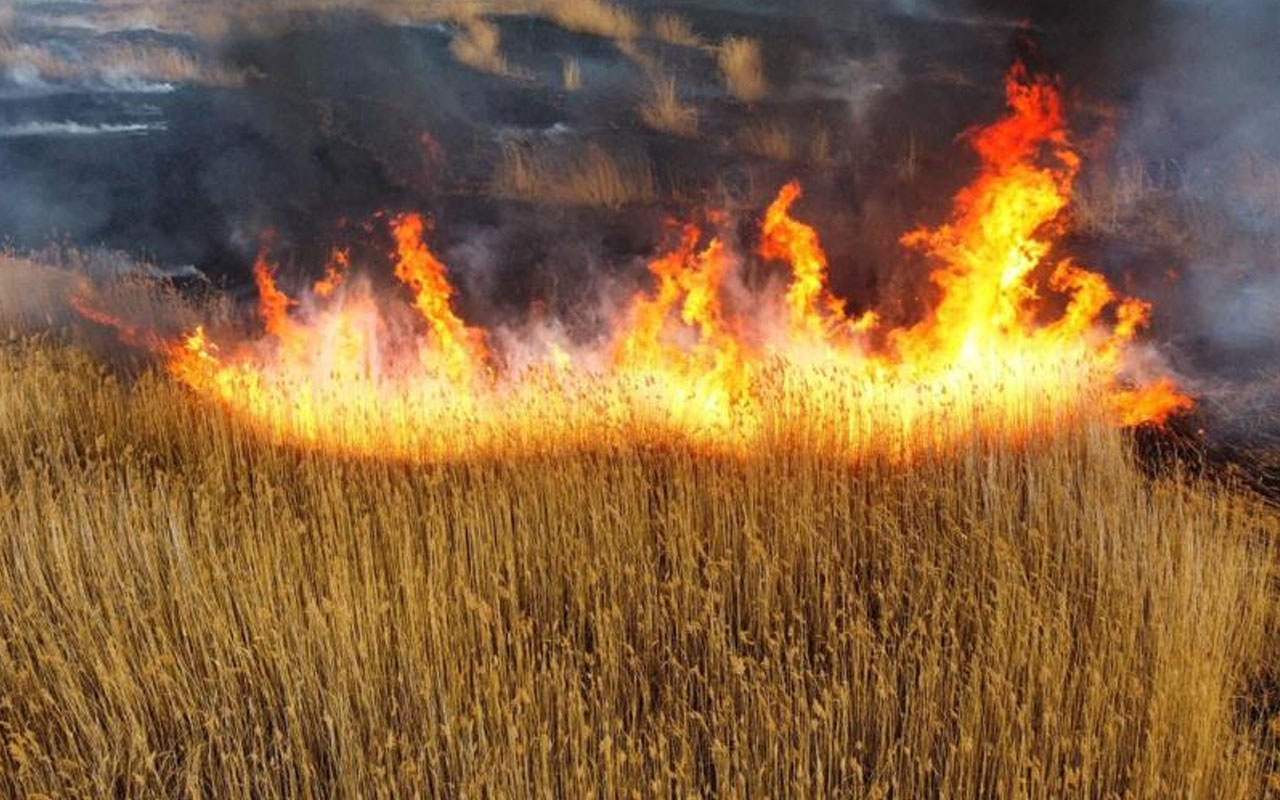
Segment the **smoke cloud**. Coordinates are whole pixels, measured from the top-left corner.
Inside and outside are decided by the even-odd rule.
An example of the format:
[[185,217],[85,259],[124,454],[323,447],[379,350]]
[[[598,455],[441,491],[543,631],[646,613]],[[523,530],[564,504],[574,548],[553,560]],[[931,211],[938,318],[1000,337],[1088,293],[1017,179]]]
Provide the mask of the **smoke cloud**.
[[[0,176],[0,232],[22,249],[56,239],[121,251],[171,267],[189,265],[229,288],[245,287],[262,231],[271,229],[285,279],[315,277],[335,245],[376,263],[390,249],[374,215],[411,208],[437,218],[437,243],[459,280],[463,311],[479,324],[512,323],[535,307],[584,337],[599,323],[600,297],[631,288],[664,233],[663,220],[715,206],[739,218],[744,231],[784,180],[798,177],[807,189],[800,213],[821,231],[832,261],[832,287],[855,307],[883,307],[891,324],[911,319],[929,302],[928,266],[899,246],[899,236],[920,222],[937,222],[975,166],[959,135],[1001,111],[1001,76],[1015,55],[1028,55],[1064,77],[1076,135],[1089,156],[1075,213],[1073,250],[1128,291],[1155,302],[1154,341],[1197,390],[1216,398],[1253,396],[1277,370],[1280,195],[1280,5],[1240,0],[1048,3],[1011,0],[757,3],[740,0],[693,0],[672,8],[588,0],[422,3],[119,2],[99,5],[23,3],[0,13]],[[1214,406],[1225,419],[1239,413],[1226,399]]]

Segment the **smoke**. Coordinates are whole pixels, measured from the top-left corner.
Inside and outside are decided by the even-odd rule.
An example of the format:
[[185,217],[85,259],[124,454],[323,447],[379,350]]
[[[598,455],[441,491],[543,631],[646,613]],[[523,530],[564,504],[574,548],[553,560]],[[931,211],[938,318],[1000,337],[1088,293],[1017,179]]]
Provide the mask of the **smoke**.
[[582,338],[600,327],[602,299],[632,291],[663,235],[663,220],[715,207],[740,217],[744,231],[784,180],[799,178],[807,190],[800,213],[820,230],[832,263],[832,288],[855,308],[880,307],[891,325],[915,319],[931,300],[926,264],[898,244],[903,231],[940,220],[976,164],[958,136],[1002,109],[1001,77],[1029,29],[1042,68],[1062,74],[1073,99],[1072,118],[1089,158],[1072,247],[1126,290],[1155,301],[1155,341],[1197,390],[1228,398],[1277,368],[1280,204],[1280,5],[1245,0],[1090,0],[1069,4],[1015,0],[751,3],[741,0],[693,0],[673,9],[645,3],[559,2],[148,2],[98,5],[23,3],[1,19],[6,59],[0,94],[0,233],[27,249],[57,237],[129,252],[168,265],[192,265],[227,287],[245,287],[262,230],[273,229],[283,280],[315,278],[333,246],[349,247],[367,263],[385,259],[390,244],[367,221],[384,212],[423,210],[437,219],[436,243],[456,274],[465,316],[494,328],[541,310]]
[[1121,197],[1109,238],[1114,266],[1128,274],[1133,289],[1155,301],[1157,342],[1203,398],[1218,433],[1280,426],[1273,409],[1280,407],[1280,304],[1280,61],[1274,44],[1280,36],[1280,4],[1241,1],[1169,0],[1145,5],[1132,34],[1109,43],[1111,68],[1127,70],[1110,100],[1116,109],[1115,138],[1111,151],[1094,166],[1095,175]]

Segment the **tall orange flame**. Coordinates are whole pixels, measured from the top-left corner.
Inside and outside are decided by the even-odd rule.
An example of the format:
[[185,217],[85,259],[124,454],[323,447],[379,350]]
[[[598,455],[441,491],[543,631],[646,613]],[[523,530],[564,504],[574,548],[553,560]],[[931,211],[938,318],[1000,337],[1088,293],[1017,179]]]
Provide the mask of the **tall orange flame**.
[[254,264],[253,273],[259,296],[259,312],[267,334],[279,336],[288,330],[290,322],[287,311],[294,302],[276,286],[274,268],[270,263],[265,250],[260,253]]
[[297,304],[278,289],[265,254],[254,267],[266,335],[261,341],[218,346],[201,328],[169,352],[172,373],[200,393],[214,398],[271,435],[345,452],[427,457],[460,456],[490,448],[558,448],[579,444],[632,443],[669,435],[734,451],[756,446],[789,425],[819,431],[853,453],[879,452],[900,458],[986,430],[1025,434],[1087,410],[1092,394],[1103,393],[1114,424],[1159,423],[1191,403],[1166,376],[1142,385],[1127,374],[1134,339],[1148,319],[1148,304],[1119,296],[1103,277],[1064,257],[1046,265],[1065,226],[1063,217],[1080,163],[1067,138],[1061,97],[1053,83],[1016,65],[1006,79],[1008,114],[968,137],[983,166],[976,179],[957,194],[947,222],[909,232],[901,241],[936,263],[931,275],[940,297],[919,323],[884,331],[874,310],[851,316],[828,286],[829,263],[815,229],[791,216],[802,192],[798,183],[787,183],[765,213],[755,255],[790,269],[785,291],[749,293],[733,280],[742,258],[692,223],[680,227],[676,245],[649,264],[653,288],[634,297],[602,352],[551,340],[525,369],[500,369],[483,330],[468,326],[457,312],[447,268],[427,247],[428,221],[412,213],[392,218],[395,276],[410,289],[423,331],[398,329],[370,290],[346,283],[350,261],[337,255],[312,293],[314,302]]
[[616,339],[614,366],[618,373],[644,377],[661,395],[666,412],[686,419],[691,415],[722,426],[730,424],[736,407],[744,401],[748,387],[749,365],[743,361],[743,347],[728,327],[721,301],[723,283],[731,266],[721,239],[713,237],[701,251],[696,250],[701,234],[695,225],[685,225],[677,249],[652,261],[649,270],[658,283],[652,295],[639,295],[633,302],[626,325]]
[[447,278],[445,267],[426,246],[422,238],[427,224],[419,214],[408,214],[395,217],[391,224],[397,248],[395,270],[396,277],[414,291],[414,304],[435,338],[435,346],[425,352],[429,361],[439,360],[445,375],[454,383],[463,384],[473,381],[483,370],[488,356],[482,331],[465,325],[452,308],[453,288]]

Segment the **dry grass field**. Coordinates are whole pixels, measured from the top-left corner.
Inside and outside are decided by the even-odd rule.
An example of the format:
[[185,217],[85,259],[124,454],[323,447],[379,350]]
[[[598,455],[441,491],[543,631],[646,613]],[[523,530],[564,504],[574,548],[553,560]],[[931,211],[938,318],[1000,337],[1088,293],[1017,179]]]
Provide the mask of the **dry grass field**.
[[1255,797],[1267,790],[1274,742],[1274,513],[1223,487],[1143,475],[1122,433],[1088,421],[1026,444],[986,435],[910,465],[837,456],[795,421],[813,417],[800,407],[762,453],[711,458],[675,442],[435,466],[346,459],[269,444],[196,400],[162,374],[118,377],[74,345],[16,335],[0,348],[0,751],[0,795],[16,797],[648,796],[813,797]]

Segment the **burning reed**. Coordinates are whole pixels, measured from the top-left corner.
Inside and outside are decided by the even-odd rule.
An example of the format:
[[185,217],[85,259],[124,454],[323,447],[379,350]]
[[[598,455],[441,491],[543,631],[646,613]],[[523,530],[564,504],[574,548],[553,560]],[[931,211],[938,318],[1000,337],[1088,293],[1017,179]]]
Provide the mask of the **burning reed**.
[[[552,329],[523,333],[524,354],[502,352],[487,330],[470,325],[457,313],[447,266],[429,249],[426,220],[413,213],[392,219],[394,274],[408,290],[419,326],[406,328],[362,282],[334,289],[327,275],[301,303],[277,285],[267,252],[255,267],[264,337],[247,341],[204,328],[161,347],[172,374],[210,400],[234,410],[267,436],[339,452],[419,459],[466,458],[511,446],[538,453],[626,439],[649,429],[726,454],[759,448],[770,415],[795,406],[792,394],[824,400],[817,419],[855,458],[874,448],[904,459],[989,431],[1030,438],[1079,415],[1080,387],[1098,385],[1103,407],[1118,425],[1158,423],[1191,405],[1169,378],[1133,370],[1134,338],[1147,320],[1148,304],[1116,293],[1103,277],[1066,258],[1049,264],[1080,161],[1067,138],[1056,86],[1015,66],[1007,79],[1008,114],[971,137],[984,169],[957,197],[947,223],[910,232],[901,241],[937,262],[932,276],[941,298],[919,323],[889,328],[873,309],[852,314],[827,286],[828,262],[817,231],[791,214],[802,193],[798,183],[786,184],[764,215],[752,257],[779,276],[763,292],[749,292],[740,281],[743,258],[726,242],[721,215],[708,214],[711,231],[692,223],[673,226],[671,246],[648,264],[652,284],[617,313],[613,328],[599,345],[577,346]],[[549,171],[517,146],[509,145],[501,183],[518,195],[535,191]],[[599,150],[570,165],[596,186],[634,188]],[[579,192],[563,174],[544,191]]]

